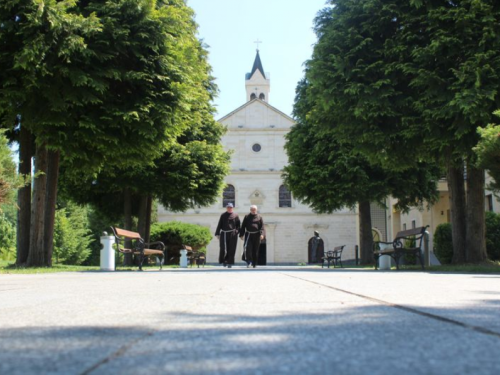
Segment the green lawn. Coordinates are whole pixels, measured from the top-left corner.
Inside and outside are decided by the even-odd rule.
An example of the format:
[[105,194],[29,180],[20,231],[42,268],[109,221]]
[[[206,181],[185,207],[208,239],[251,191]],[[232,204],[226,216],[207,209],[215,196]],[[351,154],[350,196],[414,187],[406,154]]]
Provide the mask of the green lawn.
[[[431,272],[438,272],[461,273],[500,273],[500,262],[490,261],[482,264],[478,264],[448,265],[434,266],[426,267],[424,271]],[[400,269],[402,270],[421,271],[421,266],[401,266]]]
[[0,274],[34,274],[45,273],[68,272],[87,271],[91,271],[98,270],[100,267],[79,266],[59,265],[59,264],[52,267],[35,268],[31,268],[17,267],[10,262],[4,261],[0,261]]
[[[473,264],[451,265],[452,264],[445,265],[425,267],[425,270],[422,272],[434,272],[457,273],[500,273],[500,262],[489,261],[482,264]],[[362,265],[344,264],[344,269],[357,269],[374,270],[374,265]],[[419,265],[400,265],[400,271],[422,271],[421,266]],[[396,267],[392,267],[391,270],[397,271]],[[333,269],[333,266],[330,266],[330,269]],[[340,269],[337,266],[336,269]]]
[[[4,261],[0,260],[0,274],[34,274],[47,273],[70,272],[97,271],[101,268],[98,266],[80,266],[66,265],[56,264],[51,267],[33,268],[17,267],[11,262]],[[136,271],[139,269],[136,267],[118,267],[116,270],[120,272],[125,271]],[[147,270],[158,270],[159,266],[153,265],[151,266],[144,266],[143,268]],[[178,266],[163,266],[163,268],[178,268]]]

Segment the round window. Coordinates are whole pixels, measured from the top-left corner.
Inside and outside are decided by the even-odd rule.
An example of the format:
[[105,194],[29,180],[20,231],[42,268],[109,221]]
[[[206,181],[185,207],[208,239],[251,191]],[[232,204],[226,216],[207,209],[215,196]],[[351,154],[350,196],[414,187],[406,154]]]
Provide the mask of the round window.
[[255,152],[259,152],[261,149],[261,145],[259,144],[255,144],[252,146],[252,150]]

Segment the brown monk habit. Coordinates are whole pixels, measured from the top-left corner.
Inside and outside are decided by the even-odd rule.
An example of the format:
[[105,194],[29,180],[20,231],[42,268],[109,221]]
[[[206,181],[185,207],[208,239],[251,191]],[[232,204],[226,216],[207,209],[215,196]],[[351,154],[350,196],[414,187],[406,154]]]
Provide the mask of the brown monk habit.
[[258,214],[254,214],[250,213],[245,215],[240,231],[240,237],[243,237],[244,242],[243,249],[242,260],[247,262],[248,265],[252,264],[255,269],[258,261],[259,251],[261,240],[261,235],[265,237],[265,232],[264,223],[262,217]]
[[238,234],[240,227],[240,220],[237,214],[233,212],[232,213],[226,212],[221,215],[215,234],[216,236],[220,236],[219,240],[220,246],[219,263],[223,264],[233,265],[234,261],[237,243]]
[[322,262],[322,258],[324,254],[324,240],[319,237],[319,233],[315,231],[315,236],[310,238],[308,242],[308,247],[309,263],[318,263]]

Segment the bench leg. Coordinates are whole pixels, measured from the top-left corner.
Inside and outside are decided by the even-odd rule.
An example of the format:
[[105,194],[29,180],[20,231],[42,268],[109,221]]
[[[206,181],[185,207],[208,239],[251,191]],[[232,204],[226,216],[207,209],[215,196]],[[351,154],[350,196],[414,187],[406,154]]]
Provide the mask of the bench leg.
[[399,262],[401,258],[401,255],[398,254],[398,255],[395,254],[393,258],[395,261],[397,270],[399,270]]
[[162,270],[162,266],[164,257],[163,255],[161,256],[157,256],[157,258],[160,264],[160,270]]
[[142,266],[145,258],[144,254],[141,253],[139,257],[139,271],[143,271]]
[[421,264],[422,270],[425,270],[424,266],[424,262],[423,257],[421,251],[420,252],[419,250],[417,255]]

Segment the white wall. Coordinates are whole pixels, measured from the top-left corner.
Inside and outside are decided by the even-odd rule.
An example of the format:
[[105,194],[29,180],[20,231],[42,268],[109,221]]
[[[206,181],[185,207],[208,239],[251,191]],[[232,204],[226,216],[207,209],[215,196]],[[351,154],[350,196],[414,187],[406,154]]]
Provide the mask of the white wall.
[[[252,204],[257,205],[266,225],[267,237],[267,263],[298,263],[307,261],[307,242],[313,235],[314,230],[318,230],[328,250],[340,245],[346,245],[344,258],[354,258],[354,247],[357,242],[357,214],[345,209],[333,215],[317,215],[307,206],[293,200],[292,207],[279,207],[279,188],[283,183],[281,177],[282,169],[287,163],[287,156],[284,149],[285,135],[294,123],[292,119],[266,103],[259,100],[252,100],[220,120],[229,130],[222,140],[225,149],[233,152],[231,162],[231,173],[226,178],[226,183],[234,186],[236,191],[235,210],[242,220]],[[207,226],[214,234],[220,215],[226,210],[222,206],[222,196],[211,206],[189,211],[179,214],[168,212],[159,206],[158,221],[175,220]],[[214,238],[207,248],[207,261],[214,263],[218,262],[219,242]],[[261,145],[261,152],[252,151],[252,146],[257,143]],[[237,260],[241,259],[241,244],[238,245]]]

